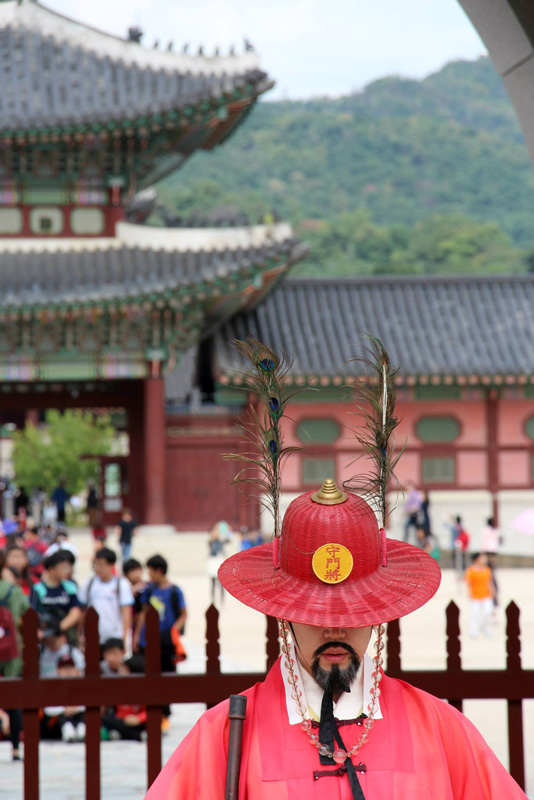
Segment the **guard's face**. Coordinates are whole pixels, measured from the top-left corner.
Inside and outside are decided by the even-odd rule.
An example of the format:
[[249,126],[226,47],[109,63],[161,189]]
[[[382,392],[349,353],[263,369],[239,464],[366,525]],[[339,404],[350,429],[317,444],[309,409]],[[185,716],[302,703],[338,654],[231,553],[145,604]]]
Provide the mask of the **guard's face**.
[[328,671],[336,664],[341,671],[347,669],[352,661],[354,652],[360,662],[368,647],[372,629],[370,626],[361,628],[320,627],[296,623],[292,623],[296,648],[299,662],[309,674],[313,675],[312,666],[315,660],[323,670]]

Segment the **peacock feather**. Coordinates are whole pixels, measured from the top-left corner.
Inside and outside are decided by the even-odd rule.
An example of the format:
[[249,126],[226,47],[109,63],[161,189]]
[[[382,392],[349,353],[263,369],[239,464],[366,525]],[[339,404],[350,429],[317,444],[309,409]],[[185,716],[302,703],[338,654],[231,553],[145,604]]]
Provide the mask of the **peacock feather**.
[[249,419],[241,425],[244,440],[250,449],[243,453],[225,453],[223,459],[245,462],[244,466],[232,481],[240,491],[257,498],[263,506],[269,509],[273,516],[275,537],[280,537],[281,527],[280,496],[281,492],[281,471],[283,463],[289,454],[302,449],[298,447],[285,447],[280,423],[288,401],[298,390],[290,390],[285,379],[291,366],[284,355],[280,356],[265,344],[250,336],[245,340],[233,340],[233,346],[248,363],[248,369],[242,373],[245,391],[256,393],[259,400],[258,410],[251,404],[249,410]]
[[363,421],[363,425],[354,431],[355,437],[363,449],[363,453],[353,460],[352,464],[363,458],[372,460],[373,466],[371,472],[355,475],[343,484],[347,490],[355,491],[362,495],[378,514],[381,527],[385,528],[387,516],[387,491],[392,481],[398,485],[394,470],[404,449],[395,454],[395,444],[393,434],[400,421],[395,415],[396,394],[395,385],[395,378],[399,371],[399,367],[392,367],[388,353],[379,339],[369,336],[370,345],[365,356],[357,357],[350,360],[364,366],[369,374],[357,380],[355,387],[356,413]]

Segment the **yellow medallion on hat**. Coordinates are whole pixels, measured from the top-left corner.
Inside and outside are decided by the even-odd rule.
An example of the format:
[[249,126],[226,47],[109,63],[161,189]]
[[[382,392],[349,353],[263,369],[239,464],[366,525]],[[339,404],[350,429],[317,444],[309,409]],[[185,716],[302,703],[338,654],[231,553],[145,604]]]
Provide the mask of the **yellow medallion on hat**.
[[350,551],[344,546],[337,543],[329,543],[322,546],[315,551],[312,560],[312,565],[315,575],[322,581],[329,584],[336,584],[345,580],[351,574],[353,567],[353,557]]

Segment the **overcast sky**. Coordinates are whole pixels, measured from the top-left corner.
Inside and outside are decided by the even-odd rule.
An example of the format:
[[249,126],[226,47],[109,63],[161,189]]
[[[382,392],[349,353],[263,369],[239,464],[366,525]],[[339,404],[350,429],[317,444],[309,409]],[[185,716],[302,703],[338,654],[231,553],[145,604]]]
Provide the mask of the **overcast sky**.
[[226,51],[233,42],[241,46],[245,35],[252,41],[262,56],[262,65],[278,83],[268,98],[306,98],[319,95],[340,95],[360,88],[376,78],[394,74],[412,77],[421,77],[437,70],[447,62],[459,58],[474,59],[485,52],[483,45],[456,0],[149,0],[42,0],[45,5],[78,20],[122,36],[130,25],[138,25],[145,31],[144,44],[151,46],[157,38],[163,48],[171,38],[177,47],[188,41],[194,49],[202,43],[208,53],[217,45]]

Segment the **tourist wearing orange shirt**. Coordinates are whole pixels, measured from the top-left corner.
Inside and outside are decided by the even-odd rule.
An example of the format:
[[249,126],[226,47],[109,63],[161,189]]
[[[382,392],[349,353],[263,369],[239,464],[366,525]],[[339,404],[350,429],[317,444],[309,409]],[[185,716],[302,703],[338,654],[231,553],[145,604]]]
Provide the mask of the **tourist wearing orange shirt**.
[[487,557],[484,553],[478,553],[473,556],[472,564],[465,573],[465,579],[469,590],[471,601],[471,615],[470,634],[472,638],[477,638],[480,628],[485,636],[490,636],[489,623],[493,608],[493,597],[492,576]]

